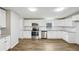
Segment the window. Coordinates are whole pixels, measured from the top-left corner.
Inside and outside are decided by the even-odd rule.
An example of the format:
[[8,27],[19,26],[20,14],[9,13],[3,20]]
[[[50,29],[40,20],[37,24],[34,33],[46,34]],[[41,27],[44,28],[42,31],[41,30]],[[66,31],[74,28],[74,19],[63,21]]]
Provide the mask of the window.
[[52,23],[46,23],[46,27],[47,29],[51,29],[52,27]]

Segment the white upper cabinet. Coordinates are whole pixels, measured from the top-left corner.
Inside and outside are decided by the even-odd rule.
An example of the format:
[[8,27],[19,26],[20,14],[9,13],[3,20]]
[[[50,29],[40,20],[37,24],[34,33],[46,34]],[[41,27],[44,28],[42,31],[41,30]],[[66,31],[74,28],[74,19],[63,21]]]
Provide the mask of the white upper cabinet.
[[72,20],[75,21],[79,21],[79,14],[72,16]]
[[0,9],[0,27],[6,27],[6,11],[2,9]]
[[72,18],[65,18],[67,19],[58,20],[54,20],[54,26],[72,26]]

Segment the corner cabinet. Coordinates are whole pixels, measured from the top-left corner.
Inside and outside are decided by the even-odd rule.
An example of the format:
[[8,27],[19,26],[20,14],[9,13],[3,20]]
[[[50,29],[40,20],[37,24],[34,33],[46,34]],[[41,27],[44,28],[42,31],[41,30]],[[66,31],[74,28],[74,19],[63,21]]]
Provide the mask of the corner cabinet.
[[0,38],[0,51],[5,51],[5,38]]
[[6,11],[2,9],[0,9],[0,27],[6,27]]
[[6,37],[0,38],[0,51],[5,51],[9,49],[10,47],[10,36],[8,36]]
[[6,39],[5,42],[5,48],[6,50],[10,49],[10,36],[8,36],[4,39]]

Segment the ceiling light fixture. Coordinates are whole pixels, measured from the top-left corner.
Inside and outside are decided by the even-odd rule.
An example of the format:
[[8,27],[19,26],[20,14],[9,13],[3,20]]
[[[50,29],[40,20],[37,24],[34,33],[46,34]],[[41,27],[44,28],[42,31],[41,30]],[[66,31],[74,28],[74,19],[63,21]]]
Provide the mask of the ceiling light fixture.
[[37,8],[32,7],[27,9],[30,11],[33,12],[37,11]]
[[59,7],[54,10],[57,12],[59,12],[64,10],[66,8],[64,7]]

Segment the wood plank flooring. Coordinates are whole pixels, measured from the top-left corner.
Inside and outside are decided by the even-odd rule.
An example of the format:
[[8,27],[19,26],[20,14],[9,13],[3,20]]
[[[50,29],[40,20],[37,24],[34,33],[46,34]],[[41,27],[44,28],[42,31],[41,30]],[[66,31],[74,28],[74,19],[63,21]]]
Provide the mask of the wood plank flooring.
[[53,40],[49,39],[51,40],[47,39],[34,40],[30,39],[24,39],[20,40],[19,44],[18,44],[13,48],[8,50],[11,51],[79,51],[79,45],[66,43],[65,41],[61,39],[62,40],[58,39],[51,39]]

